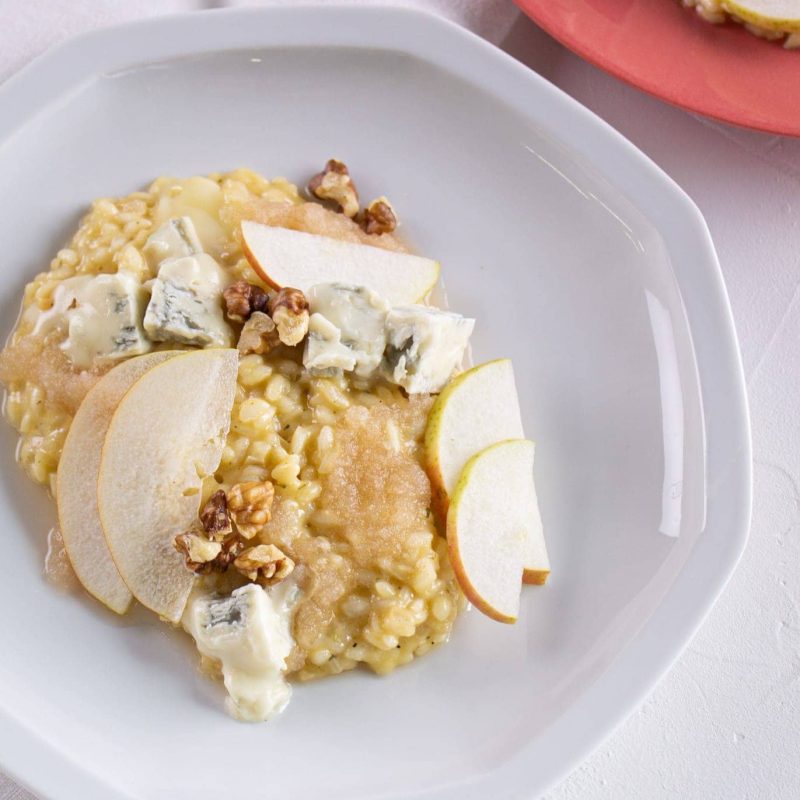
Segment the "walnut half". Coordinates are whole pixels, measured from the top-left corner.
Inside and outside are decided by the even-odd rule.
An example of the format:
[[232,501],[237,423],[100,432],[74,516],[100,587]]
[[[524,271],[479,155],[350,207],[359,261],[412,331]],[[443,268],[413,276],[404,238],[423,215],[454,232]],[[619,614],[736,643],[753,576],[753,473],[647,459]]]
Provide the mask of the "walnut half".
[[291,346],[299,344],[308,333],[309,321],[309,305],[304,293],[300,290],[289,287],[283,287],[269,299],[268,310],[277,328],[280,340],[284,344]]
[[238,530],[241,535],[247,539],[252,539],[271,518],[271,508],[274,496],[274,486],[268,481],[260,482],[254,481],[235,484],[227,493],[227,504]]
[[287,556],[277,547],[271,544],[266,545],[262,544],[244,550],[234,561],[235,568],[251,581],[254,581],[265,587],[274,584],[286,577],[293,571],[295,565],[293,560]]
[[310,179],[308,186],[308,192],[319,199],[331,201],[337,204],[341,212],[349,218],[354,218],[359,212],[359,200],[357,190],[346,165],[342,162],[335,159],[329,159],[322,171]]

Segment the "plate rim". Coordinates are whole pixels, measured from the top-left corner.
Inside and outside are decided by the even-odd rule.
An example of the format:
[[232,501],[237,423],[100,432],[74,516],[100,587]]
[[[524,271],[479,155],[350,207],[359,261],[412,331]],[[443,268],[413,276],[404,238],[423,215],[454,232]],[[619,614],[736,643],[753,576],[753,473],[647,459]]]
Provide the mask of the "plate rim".
[[[35,59],[0,87],[0,108],[9,110],[0,124],[0,147],[34,115],[97,76],[156,61],[222,50],[286,47],[341,46],[402,52],[443,68],[505,102],[588,161],[626,194],[651,219],[657,216],[666,245],[694,255],[692,270],[679,280],[691,332],[705,330],[709,338],[693,337],[707,425],[710,398],[725,402],[736,425],[723,442],[709,435],[708,472],[720,471],[718,485],[729,487],[725,510],[729,519],[721,544],[704,533],[654,613],[593,685],[549,728],[547,737],[531,740],[488,775],[424,792],[426,800],[444,800],[459,792],[501,789],[515,798],[530,792],[529,760],[534,747],[549,766],[539,776],[542,792],[562,779],[593,750],[641,703],[679,656],[719,596],[746,547],[752,503],[752,464],[749,417],[743,370],[729,300],[708,228],[697,206],[658,166],[603,120],[530,69],[471,32],[431,12],[401,7],[329,6],[318,3],[299,3],[291,6],[225,9],[155,17],[97,30],[74,37]],[[0,708],[0,738],[4,743],[0,766],[11,777],[46,798],[80,796],[88,800],[132,800],[124,787],[106,784],[85,765],[68,759],[48,737]],[[720,500],[713,491],[709,497],[709,525],[715,524]],[[549,115],[546,121],[532,110],[531,95]],[[716,447],[722,448],[725,464],[711,464],[721,458]],[[651,187],[658,186],[655,202],[649,195]],[[684,293],[688,280],[693,292]]]
[[[516,6],[532,21],[554,39],[592,65],[646,94],[672,106],[704,117],[712,120],[746,130],[792,137],[800,137],[800,123],[793,125],[788,121],[781,124],[762,123],[753,118],[738,118],[732,114],[727,115],[709,108],[702,103],[684,99],[681,95],[665,87],[657,89],[645,83],[641,77],[636,75],[615,60],[602,57],[599,51],[586,45],[583,37],[571,35],[562,28],[555,25],[540,12],[538,0],[513,0]],[[764,46],[781,47],[777,43],[762,39]],[[688,12],[693,10],[687,8],[680,10]],[[727,21],[726,25],[734,24]]]

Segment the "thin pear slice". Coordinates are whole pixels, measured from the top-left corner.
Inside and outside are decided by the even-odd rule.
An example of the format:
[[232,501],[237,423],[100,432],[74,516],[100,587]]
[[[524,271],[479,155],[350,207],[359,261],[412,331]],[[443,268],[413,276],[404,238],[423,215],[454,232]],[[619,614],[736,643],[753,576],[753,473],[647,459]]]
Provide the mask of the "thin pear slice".
[[453,492],[448,512],[446,529],[449,552],[454,572],[464,594],[483,613],[500,622],[513,623],[518,617],[526,544],[531,523],[531,504],[535,502],[532,472],[535,446],[530,441],[518,439],[493,444],[468,460]]
[[235,392],[238,360],[236,349],[209,349],[187,352],[158,365],[139,378],[121,400],[109,426],[102,452],[98,482],[98,505],[102,527],[117,569],[135,598],[165,619],[179,622],[195,578],[173,546],[174,537],[191,526],[197,519],[202,477],[212,473],[218,465],[230,423],[230,415]]
[[404,305],[416,303],[424,299],[439,279],[440,263],[428,258],[357,243],[342,241],[325,236],[265,225],[252,221],[242,221],[241,226],[243,249],[249,262],[262,279],[275,289],[289,286],[305,291],[315,284],[335,282],[367,287],[378,293],[392,305]]
[[725,0],[724,7],[726,11],[735,15],[745,22],[770,30],[785,32],[800,32],[800,7],[797,0]]
[[57,473],[56,495],[59,524],[66,550],[75,573],[86,590],[115,613],[125,614],[132,600],[132,594],[120,576],[112,558],[100,523],[97,498],[97,483],[103,443],[114,412],[123,395],[148,370],[179,353],[181,351],[159,351],[125,361],[110,371],[87,393],[72,422],[65,441]]
[[437,398],[429,414],[424,443],[426,470],[432,485],[432,504],[438,519],[444,522],[450,497],[468,459],[491,444],[507,439],[518,439],[524,436],[511,359],[500,359],[476,366],[456,377]]

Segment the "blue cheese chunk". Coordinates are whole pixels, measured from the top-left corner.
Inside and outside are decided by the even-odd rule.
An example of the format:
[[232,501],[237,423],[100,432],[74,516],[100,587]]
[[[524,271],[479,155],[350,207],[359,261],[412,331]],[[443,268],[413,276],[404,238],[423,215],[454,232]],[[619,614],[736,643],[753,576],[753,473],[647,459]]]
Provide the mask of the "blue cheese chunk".
[[423,393],[435,393],[441,391],[462,361],[475,321],[457,314],[419,305],[411,305],[392,308],[385,319],[386,345],[383,369],[388,380],[405,388],[410,394]]
[[191,218],[187,216],[170,218],[156,230],[147,240],[143,248],[144,252],[150,260],[152,264],[157,265],[170,258],[180,258],[198,254],[204,251]]
[[229,282],[229,277],[211,256],[202,253],[191,256],[167,259],[161,263],[157,278],[153,281],[151,299],[144,316],[144,328],[150,338],[156,341],[172,341],[189,345],[227,347],[231,345],[232,337],[231,330],[224,317],[222,305],[222,292]]
[[374,375],[380,366],[386,343],[385,332],[385,320],[390,307],[387,302],[369,288],[338,283],[323,283],[311,287],[307,293],[310,311],[309,332],[303,363],[313,374],[320,374],[339,369],[352,372],[359,378],[368,378]]
[[190,599],[182,621],[184,627],[194,638],[200,653],[220,663],[228,698],[226,708],[233,717],[246,721],[265,721],[280,713],[290,701],[291,689],[285,678],[286,660],[294,645],[290,630],[292,610],[299,594],[295,583],[286,581],[268,591],[252,582],[236,590],[227,598],[200,594]]
[[341,331],[323,315],[319,313],[310,315],[308,335],[303,360],[305,366],[311,373],[316,375],[333,374],[339,371],[352,371],[355,367],[356,360],[353,350],[341,343]]
[[67,334],[60,346],[75,366],[83,369],[145,353],[152,347],[145,335],[141,324],[148,295],[139,281],[129,273],[121,272],[116,274],[104,274],[93,276],[80,276],[65,280],[54,290],[53,307],[39,316],[33,333],[45,335],[56,328]]

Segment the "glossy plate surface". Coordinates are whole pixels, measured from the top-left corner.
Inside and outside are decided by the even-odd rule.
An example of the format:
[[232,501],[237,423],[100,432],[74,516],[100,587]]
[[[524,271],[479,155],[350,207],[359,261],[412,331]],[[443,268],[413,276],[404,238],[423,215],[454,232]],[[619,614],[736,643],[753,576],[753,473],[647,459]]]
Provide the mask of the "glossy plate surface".
[[535,797],[567,772],[639,702],[682,649],[727,580],[746,542],[750,500],[749,430],[741,369],[727,298],[709,233],[697,209],[676,185],[620,135],[551,85],[478,38],[432,16],[397,10],[292,7],[165,18],[89,35],[55,50],[0,89],[0,240],[4,241],[3,326],[10,331],[23,285],[65,241],[92,198],[126,193],[162,174],[190,175],[241,166],[302,182],[333,154],[349,163],[364,196],[389,195],[418,251],[441,259],[452,307],[477,319],[474,359],[513,357],[527,431],[537,442],[537,479],[553,569],[548,587],[525,589],[520,623],[505,627],[470,611],[459,622],[449,645],[382,680],[362,671],[298,688],[287,712],[273,724],[248,727],[224,716],[221,687],[198,675],[192,643],[141,612],[120,621],[83,596],[60,593],[41,578],[45,533],[55,520],[51,505],[13,464],[14,435],[6,424],[0,429],[4,562],[12,565],[0,585],[5,640],[0,666],[0,766],[47,798],[190,800],[261,796],[338,800],[475,800]]
[[800,136],[800,50],[786,50],[780,44],[755,37],[738,24],[713,25],[700,18],[693,9],[684,8],[677,0],[514,0],[522,10],[549,33],[585,59],[616,76],[668,102],[716,119],[746,127],[785,135]]

